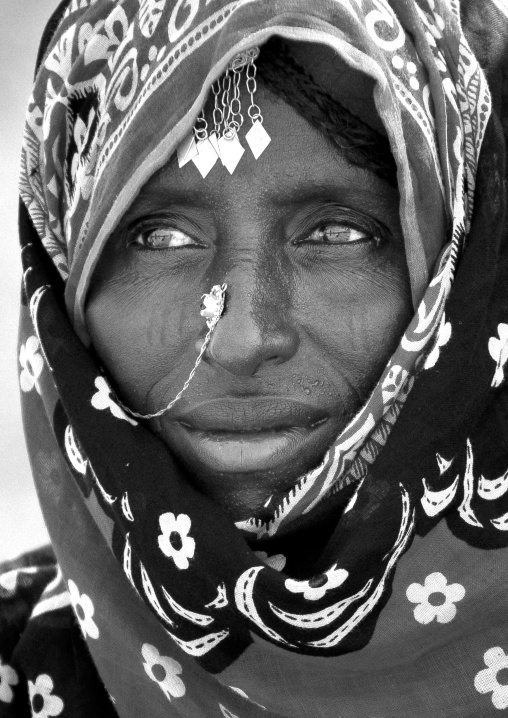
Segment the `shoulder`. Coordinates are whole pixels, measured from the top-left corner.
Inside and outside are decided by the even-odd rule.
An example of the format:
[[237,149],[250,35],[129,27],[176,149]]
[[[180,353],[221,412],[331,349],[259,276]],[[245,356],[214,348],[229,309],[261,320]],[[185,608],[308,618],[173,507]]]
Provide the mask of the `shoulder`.
[[28,691],[28,684],[19,665],[18,654],[31,623],[36,616],[60,606],[68,606],[70,602],[67,591],[53,552],[49,545],[26,553],[12,560],[0,562],[0,715],[21,717],[30,715]]
[[65,591],[65,586],[53,552],[50,546],[46,546],[26,553],[12,560],[0,562],[0,647],[3,655],[12,653],[15,643],[24,630],[30,618],[40,603],[57,594]]
[[118,718],[116,712],[89,653],[72,609],[70,595],[52,549],[48,546],[23,555],[12,561],[0,563],[0,718],[29,718],[33,715],[58,716],[62,718],[90,715],[102,718]]

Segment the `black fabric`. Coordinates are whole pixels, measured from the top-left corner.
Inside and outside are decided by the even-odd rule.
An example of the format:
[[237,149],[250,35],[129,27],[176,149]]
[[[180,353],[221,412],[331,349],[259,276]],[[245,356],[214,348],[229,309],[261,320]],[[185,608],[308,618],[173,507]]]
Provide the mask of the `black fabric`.
[[[506,605],[502,600],[508,541],[508,491],[495,492],[506,484],[508,460],[508,398],[504,355],[508,325],[508,235],[506,218],[505,145],[499,113],[488,122],[478,167],[471,228],[457,220],[440,264],[441,276],[448,267],[450,288],[433,299],[450,334],[440,343],[440,331],[418,357],[415,382],[391,418],[391,433],[383,425],[379,445],[370,437],[361,450],[375,457],[367,465],[354,510],[341,515],[357,485],[329,499],[328,523],[287,538],[248,542],[224,513],[188,487],[164,445],[141,423],[135,424],[116,404],[95,355],[83,346],[66,315],[63,286],[23,206],[19,216],[26,295],[21,330],[23,409],[33,469],[66,583],[48,552],[7,568],[1,579],[0,695],[11,697],[5,681],[12,683],[14,699],[0,701],[0,716],[29,716],[28,691],[32,691],[32,712],[68,716],[129,716],[149,711],[151,716],[248,718],[310,715],[318,709],[323,716],[356,716],[436,718],[484,718],[508,707],[497,675],[505,663],[491,661],[507,648]],[[506,66],[482,54],[483,34],[476,29],[478,4],[464,3],[463,12],[493,88],[501,88]],[[184,558],[161,549],[162,513],[181,523],[180,544],[191,535],[193,544]],[[321,615],[363,592],[372,599],[356,624],[357,605],[349,602],[332,627],[345,636],[335,641]],[[323,603],[311,603],[330,575],[347,572],[348,583],[333,585]],[[284,574],[268,567],[255,551],[288,558]],[[257,680],[265,664],[280,682]],[[65,8],[61,5],[43,42],[47,42]],[[445,596],[444,608],[430,603],[432,593]],[[443,490],[450,492],[441,510],[433,510]],[[475,107],[467,119],[481,117],[482,109]],[[109,402],[96,402],[102,387]],[[230,601],[219,604],[221,588]],[[397,3],[401,17],[410,8]],[[503,107],[497,91],[493,107]]]

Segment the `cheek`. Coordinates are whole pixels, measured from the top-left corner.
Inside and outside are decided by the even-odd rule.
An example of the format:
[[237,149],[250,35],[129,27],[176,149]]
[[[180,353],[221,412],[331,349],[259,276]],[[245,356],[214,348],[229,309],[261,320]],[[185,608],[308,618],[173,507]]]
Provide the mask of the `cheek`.
[[413,314],[409,280],[404,264],[394,263],[380,271],[366,268],[352,274],[344,273],[331,273],[306,290],[305,315],[304,322],[309,334],[327,357],[335,372],[346,379],[358,390],[369,389],[378,378],[397,345]]
[[370,294],[365,300],[360,311],[356,313],[351,323],[351,344],[352,348],[365,368],[383,367],[399,343],[402,334],[409,323],[413,312],[410,297],[406,297],[401,293],[381,291]]
[[137,286],[127,281],[95,288],[91,293],[86,308],[86,319],[93,346],[124,397],[133,403],[133,408],[140,408],[138,402],[143,401],[154,386],[163,381],[171,386],[173,375],[177,375],[182,352],[186,352],[196,338],[198,330],[189,314],[185,298],[179,299],[178,293],[160,289],[148,292],[145,286]]

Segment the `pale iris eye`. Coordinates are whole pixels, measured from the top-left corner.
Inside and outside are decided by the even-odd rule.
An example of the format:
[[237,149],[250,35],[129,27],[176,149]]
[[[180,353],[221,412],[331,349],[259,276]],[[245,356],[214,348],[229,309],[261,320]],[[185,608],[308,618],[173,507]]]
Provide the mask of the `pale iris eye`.
[[158,228],[158,229],[143,231],[136,236],[135,243],[149,249],[162,249],[180,247],[193,244],[193,240],[187,235],[179,230],[167,228]]
[[354,228],[343,225],[330,225],[316,230],[310,235],[309,240],[316,242],[322,242],[332,244],[348,244],[367,240],[373,238],[370,234]]

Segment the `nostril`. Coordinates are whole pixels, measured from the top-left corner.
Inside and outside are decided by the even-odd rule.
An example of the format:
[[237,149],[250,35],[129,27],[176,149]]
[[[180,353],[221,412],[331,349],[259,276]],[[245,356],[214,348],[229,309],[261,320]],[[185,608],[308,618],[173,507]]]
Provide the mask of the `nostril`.
[[274,365],[280,364],[283,360],[283,358],[279,355],[275,355],[273,356],[267,357],[265,360],[265,364]]
[[260,370],[272,367],[275,367],[285,362],[284,356],[280,355],[274,355],[263,359],[262,358],[258,366],[254,369],[253,376],[257,375]]

